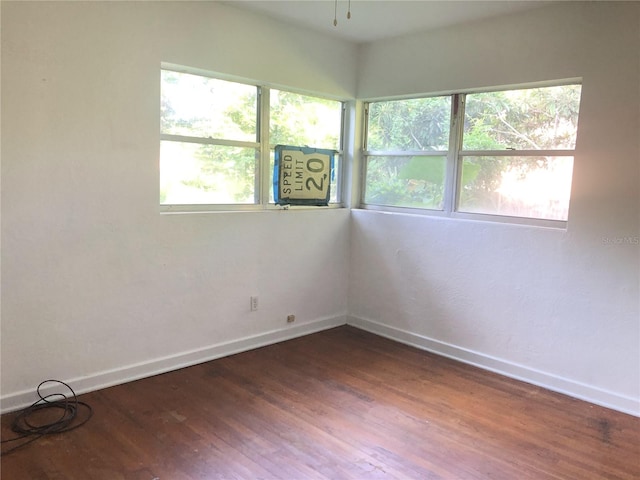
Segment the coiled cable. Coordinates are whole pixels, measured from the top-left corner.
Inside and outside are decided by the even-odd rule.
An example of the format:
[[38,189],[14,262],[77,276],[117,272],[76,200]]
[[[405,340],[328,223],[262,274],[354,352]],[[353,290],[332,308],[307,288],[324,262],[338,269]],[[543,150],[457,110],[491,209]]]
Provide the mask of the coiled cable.
[[[62,381],[50,379],[40,383],[36,390],[39,399],[28,407],[22,410],[16,415],[11,424],[11,430],[19,436],[1,441],[3,448],[6,443],[27,440],[22,443],[0,452],[1,455],[5,455],[22,447],[46,435],[55,434],[71,431],[85,424],[93,416],[93,410],[87,403],[78,401],[76,394],[70,386]],[[71,397],[61,392],[42,396],[41,389],[47,383],[56,383],[64,386],[70,391]],[[53,421],[45,421],[41,418],[47,415],[40,414],[44,410],[54,411],[59,409],[59,414]],[[85,413],[79,418],[81,408]]]

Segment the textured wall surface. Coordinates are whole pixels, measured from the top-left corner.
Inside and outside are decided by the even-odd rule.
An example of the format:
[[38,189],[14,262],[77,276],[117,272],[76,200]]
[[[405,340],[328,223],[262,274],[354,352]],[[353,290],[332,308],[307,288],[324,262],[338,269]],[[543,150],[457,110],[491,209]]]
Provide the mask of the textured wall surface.
[[[349,210],[301,211],[270,211],[243,213],[159,214],[159,150],[160,66],[163,61],[349,98],[354,97],[356,47],[281,25],[213,2],[2,2],[2,397],[33,391],[43,378],[82,381],[96,377],[107,383],[125,379],[132,366],[150,364],[149,368],[135,368],[134,376],[179,365],[195,352],[228,342],[238,342],[282,329],[281,337],[318,321],[344,321],[347,304]],[[259,295],[259,311],[249,312],[249,298]],[[286,315],[297,314],[296,324],[287,326]],[[283,252],[289,261],[283,269]]]
[[[361,211],[353,211],[349,310],[354,319],[382,324],[401,336],[404,331],[455,351],[456,356],[470,355],[477,363],[488,366],[496,359],[516,376],[545,377],[537,382],[587,397],[640,414],[640,314],[639,310],[640,232],[640,139],[640,4],[610,4],[605,2],[577,3],[571,2],[439,31],[369,44],[361,52],[358,94],[359,98],[477,88],[581,77],[583,88],[568,227],[562,230]],[[396,75],[398,71],[411,71],[411,75]]]
[[[16,407],[46,377],[75,380],[87,390],[346,321],[620,409],[640,413],[639,245],[640,111],[640,5],[636,3],[566,2],[523,13],[359,46],[290,27],[213,2],[2,2],[2,408]],[[568,229],[562,230],[354,210],[179,214],[159,214],[159,68],[165,61],[349,99],[442,92],[582,77],[583,93]],[[284,251],[297,267],[282,269],[280,253]],[[259,295],[259,311],[249,312],[249,296]],[[298,316],[293,327],[283,322],[289,312]],[[359,153],[354,135],[345,151]]]

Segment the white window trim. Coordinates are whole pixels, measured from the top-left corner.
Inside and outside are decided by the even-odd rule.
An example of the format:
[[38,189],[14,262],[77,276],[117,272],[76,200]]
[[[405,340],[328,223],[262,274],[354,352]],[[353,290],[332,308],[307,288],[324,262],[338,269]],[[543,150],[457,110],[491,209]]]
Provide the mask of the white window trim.
[[[224,139],[196,137],[160,133],[158,144],[162,141],[171,141],[202,144],[254,148],[259,151],[259,162],[256,169],[256,190],[255,195],[256,203],[248,204],[159,204],[160,214],[209,213],[221,213],[295,210],[328,210],[345,208],[344,198],[346,167],[344,148],[346,133],[346,118],[348,100],[273,84],[269,84],[231,75],[220,74],[196,68],[163,62],[159,69],[201,76],[214,79],[246,84],[257,88],[258,99],[257,132],[257,142],[240,141]],[[269,143],[270,91],[273,89],[340,102],[341,106],[340,144],[336,154],[339,166],[336,170],[336,202],[331,202],[326,206],[300,206],[278,205],[269,202],[273,181],[270,175],[271,154],[277,145]]]
[[[458,192],[461,179],[461,167],[464,156],[547,156],[560,157],[565,156],[576,157],[576,149],[540,150],[518,150],[514,149],[498,150],[462,150],[465,99],[467,94],[569,85],[583,83],[580,77],[555,81],[548,81],[475,90],[467,90],[418,96],[407,96],[369,99],[362,102],[362,115],[364,125],[361,142],[362,148],[361,183],[358,206],[359,209],[393,213],[437,217],[471,221],[489,222],[567,230],[568,220],[560,220],[466,212],[458,211]],[[451,118],[449,150],[427,151],[389,151],[367,150],[366,145],[368,125],[368,105],[373,102],[402,100],[427,97],[451,96]],[[445,181],[442,210],[374,204],[364,202],[367,161],[368,156],[383,156],[446,156]]]

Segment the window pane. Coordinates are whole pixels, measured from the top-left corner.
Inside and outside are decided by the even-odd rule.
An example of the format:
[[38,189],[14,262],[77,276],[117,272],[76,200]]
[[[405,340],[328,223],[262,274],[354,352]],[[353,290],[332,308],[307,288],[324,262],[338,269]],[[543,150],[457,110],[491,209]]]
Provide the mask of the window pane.
[[573,157],[463,157],[461,187],[458,210],[464,212],[558,220],[567,220],[572,177]]
[[580,84],[540,88],[471,94],[466,95],[463,150],[503,150],[509,148],[521,150],[556,149],[575,149],[581,88]]
[[370,204],[443,210],[444,181],[446,162],[446,157],[442,156],[369,156],[367,160],[366,180],[364,202]]
[[451,96],[392,101],[374,102],[369,105],[367,140],[367,149],[373,151],[405,151],[410,150],[439,151],[448,149],[451,108]]
[[340,150],[340,137],[342,121],[342,102],[302,95],[290,92],[272,89],[270,93],[270,144],[275,145],[310,146],[308,147]]
[[256,128],[257,122],[257,87],[195,75],[163,70],[161,78],[161,133],[197,137],[256,142],[257,138]]
[[259,153],[256,149],[247,148],[162,141],[160,156],[160,204],[254,204],[255,200],[256,167]]

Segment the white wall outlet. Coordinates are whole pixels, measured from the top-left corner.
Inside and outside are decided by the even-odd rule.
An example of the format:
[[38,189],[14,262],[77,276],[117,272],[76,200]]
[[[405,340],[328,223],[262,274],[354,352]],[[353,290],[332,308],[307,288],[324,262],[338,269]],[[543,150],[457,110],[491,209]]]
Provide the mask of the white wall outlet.
[[295,320],[295,315],[292,314],[287,316],[287,322],[290,323],[294,322]]
[[255,311],[258,310],[258,297],[256,296],[251,296],[250,299],[250,309],[251,311]]

